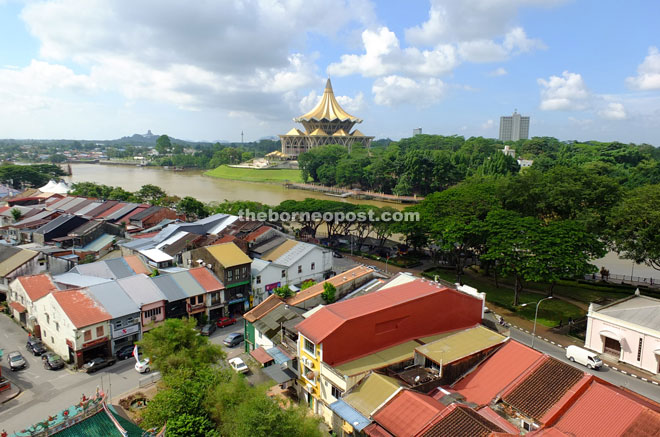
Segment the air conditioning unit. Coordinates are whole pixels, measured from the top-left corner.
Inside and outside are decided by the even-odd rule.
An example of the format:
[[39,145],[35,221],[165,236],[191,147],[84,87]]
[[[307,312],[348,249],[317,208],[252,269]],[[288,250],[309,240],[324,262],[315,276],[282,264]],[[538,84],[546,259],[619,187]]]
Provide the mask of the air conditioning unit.
[[205,266],[209,269],[212,269],[212,264],[208,264]]

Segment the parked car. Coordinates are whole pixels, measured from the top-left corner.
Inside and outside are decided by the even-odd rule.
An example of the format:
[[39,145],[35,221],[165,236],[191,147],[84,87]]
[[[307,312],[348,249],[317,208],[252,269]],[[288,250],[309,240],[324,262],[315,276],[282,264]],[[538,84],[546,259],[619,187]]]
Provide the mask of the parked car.
[[235,370],[238,374],[250,372],[248,366],[244,363],[242,359],[238,357],[234,357],[236,358],[229,359],[228,362],[234,371]]
[[239,345],[240,343],[244,341],[244,335],[241,333],[231,333],[223,340],[223,344],[227,346],[232,347]]
[[84,364],[82,368],[87,373],[93,373],[103,368],[111,366],[115,364],[116,359],[112,358],[107,358],[99,357],[92,360]]
[[200,335],[209,336],[214,332],[216,331],[216,325],[212,323],[205,325],[201,327],[200,331]]
[[39,356],[47,352],[47,350],[39,338],[31,337],[27,340],[26,349],[32,353],[36,356]]
[[216,326],[219,328],[223,328],[227,326],[233,325],[237,322],[235,318],[231,317],[222,317],[216,322]]
[[585,366],[590,369],[599,369],[603,365],[602,361],[599,356],[595,353],[577,346],[572,345],[567,347],[566,352],[566,356],[570,361],[579,363]]
[[336,258],[343,258],[343,256],[340,252],[334,251],[333,253],[333,257]]
[[123,347],[116,351],[116,358],[119,360],[123,360],[133,357],[134,345],[127,345]]
[[61,357],[56,354],[51,352],[47,352],[41,356],[44,363],[44,368],[52,370],[62,369],[65,365],[65,364]]
[[144,360],[140,361],[138,361],[135,365],[135,370],[140,373],[148,373],[151,371],[150,366],[150,362],[149,358],[145,358]]
[[9,353],[8,358],[9,365],[12,371],[13,371],[25,368],[26,364],[27,364],[24,358],[19,351],[13,351]]

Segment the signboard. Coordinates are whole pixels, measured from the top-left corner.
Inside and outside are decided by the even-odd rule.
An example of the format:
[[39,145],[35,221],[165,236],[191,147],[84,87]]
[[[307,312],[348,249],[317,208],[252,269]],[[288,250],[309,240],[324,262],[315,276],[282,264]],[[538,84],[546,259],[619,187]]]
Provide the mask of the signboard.
[[279,282],[275,283],[269,284],[265,286],[265,291],[269,293],[269,294],[273,292],[271,291],[281,286],[281,282]]
[[114,329],[113,328],[112,334],[112,338],[114,339],[121,338],[125,336],[137,333],[139,330],[140,325],[139,324],[135,324],[124,328]]

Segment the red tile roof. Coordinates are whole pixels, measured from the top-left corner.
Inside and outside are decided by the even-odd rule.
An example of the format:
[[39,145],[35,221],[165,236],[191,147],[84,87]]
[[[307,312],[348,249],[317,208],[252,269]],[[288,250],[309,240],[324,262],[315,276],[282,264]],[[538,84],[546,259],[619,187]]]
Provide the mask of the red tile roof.
[[207,292],[211,292],[221,290],[225,288],[223,284],[210,270],[205,267],[197,267],[189,270],[189,272],[200,285]]
[[96,218],[104,218],[121,209],[127,205],[127,203],[121,202],[108,209],[103,211],[102,213],[94,217]]
[[496,425],[505,431],[505,435],[507,433],[517,435],[519,435],[519,429],[501,416],[488,406],[478,409],[477,413],[483,417],[487,418],[488,420]]
[[[594,381],[586,391],[566,412],[553,427],[569,435],[592,436],[602,437],[623,435],[629,427],[640,421],[642,413],[647,412],[646,421],[655,419],[655,436],[660,432],[660,413],[651,410],[628,396],[617,388]],[[634,434],[640,436],[646,434]]]
[[555,413],[561,410],[581,388],[585,388],[592,376],[570,365],[553,358],[546,359],[521,381],[505,391],[502,400],[523,414],[542,423],[550,421]]
[[150,238],[158,234],[161,231],[154,231],[154,232],[135,234],[131,235],[132,238],[135,239]]
[[424,437],[443,437],[447,436],[456,437],[487,437],[493,432],[500,432],[504,430],[493,423],[487,418],[468,407],[456,404],[451,404],[417,436]]
[[258,348],[250,351],[250,355],[254,358],[259,362],[263,364],[265,364],[274,360],[272,356],[271,356],[265,351],[263,347]]
[[18,302],[14,301],[13,301],[9,303],[9,306],[14,309],[20,313],[22,313],[27,311],[25,307],[26,306],[24,306]]
[[0,213],[1,213],[11,208],[8,206],[3,206],[5,207],[0,207]]
[[364,433],[371,437],[394,437],[389,432],[376,423],[372,423],[363,429]]
[[271,294],[273,295],[268,296],[265,300],[246,313],[244,314],[243,318],[248,322],[252,323],[260,319],[276,308],[284,302],[280,297],[275,294]]
[[537,361],[542,358],[543,354],[510,339],[506,344],[486,361],[465,377],[457,382],[452,388],[460,392],[468,401],[483,405],[489,404],[494,398],[520,375]]
[[130,220],[131,217],[149,208],[148,206],[141,206],[136,208],[132,211],[126,215],[121,218],[121,219],[116,222],[118,223],[123,223],[128,224]]
[[58,289],[52,281],[51,277],[46,274],[38,274],[40,275],[24,276],[17,278],[20,283],[25,290],[29,298],[33,302]]
[[144,263],[140,259],[137,255],[129,255],[123,257],[126,262],[133,271],[137,274],[144,274],[149,275],[152,273],[150,269],[146,267]]
[[412,437],[416,435],[441,413],[446,407],[429,396],[409,390],[402,390],[373,415],[373,419],[390,433],[399,437]]
[[82,290],[78,289],[54,292],[53,296],[76,328],[81,328],[112,319],[112,316],[105,311],[97,302],[90,297]]
[[253,241],[260,236],[269,231],[274,229],[270,227],[265,225],[260,227],[256,230],[246,235],[244,239],[249,242]]

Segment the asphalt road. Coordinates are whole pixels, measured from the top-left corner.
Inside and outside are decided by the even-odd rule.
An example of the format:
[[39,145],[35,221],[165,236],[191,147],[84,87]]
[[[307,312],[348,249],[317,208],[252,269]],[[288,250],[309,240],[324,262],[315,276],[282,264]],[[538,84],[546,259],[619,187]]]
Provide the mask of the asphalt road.
[[[593,374],[615,385],[623,387],[647,397],[655,401],[660,402],[660,387],[611,369],[611,368],[604,366],[599,370],[592,370],[577,363],[572,362],[566,358],[565,349],[559,347],[545,341],[537,337],[534,341],[534,348],[551,356],[582,370]],[[532,339],[531,335],[512,327],[510,331],[510,337],[530,347]]]
[[0,348],[4,348],[5,356],[14,349],[22,353],[28,363],[25,369],[11,372],[5,357],[0,363],[3,375],[21,387],[22,391],[16,398],[0,406],[0,428],[10,433],[21,430],[80,401],[82,394],[89,396],[95,393],[98,386],[112,397],[138,387],[140,379],[145,377],[134,370],[134,359],[119,362],[92,375],[66,368],[54,371],[44,369],[41,359],[28,352],[25,348],[27,333],[3,313],[0,317]]

